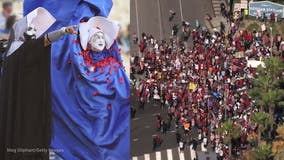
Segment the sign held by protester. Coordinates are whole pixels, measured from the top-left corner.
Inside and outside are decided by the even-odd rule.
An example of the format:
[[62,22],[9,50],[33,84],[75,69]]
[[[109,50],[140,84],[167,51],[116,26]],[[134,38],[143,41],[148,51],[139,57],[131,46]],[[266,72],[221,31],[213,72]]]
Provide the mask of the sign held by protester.
[[243,58],[244,56],[244,51],[238,51],[240,52],[237,52],[233,55],[237,58]]
[[241,9],[247,9],[248,8],[248,4],[247,0],[241,0],[241,2],[239,3],[235,3],[234,6],[234,11],[241,11]]
[[265,68],[265,66],[264,62],[256,60],[248,60],[247,63],[247,67],[257,68],[260,64],[260,66]]
[[268,16],[273,12],[279,16],[279,17],[284,18],[284,5],[278,4],[279,3],[275,3],[268,1],[263,1],[259,2],[250,2],[249,5],[249,15],[254,16],[258,16],[258,12],[261,12],[261,14],[265,13],[266,15],[267,16]]

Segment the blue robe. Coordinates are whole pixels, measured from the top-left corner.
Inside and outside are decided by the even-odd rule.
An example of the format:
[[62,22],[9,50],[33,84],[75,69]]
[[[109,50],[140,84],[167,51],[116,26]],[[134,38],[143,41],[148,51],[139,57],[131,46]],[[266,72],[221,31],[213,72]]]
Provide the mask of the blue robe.
[[[51,86],[52,92],[53,136],[51,143],[51,148],[55,150],[58,155],[64,159],[69,160],[77,159],[92,160],[130,160],[130,114],[130,109],[129,98],[130,92],[129,81],[126,75],[125,70],[121,64],[122,62],[121,57],[116,42],[112,45],[111,49],[98,53],[88,53],[92,59],[92,64],[100,64],[95,70],[90,70],[90,65],[83,59],[82,52],[76,35],[66,35],[58,41],[52,44],[51,53]],[[86,17],[91,17],[97,15],[104,16],[108,15],[112,5],[112,0],[67,0],[62,1],[50,0],[46,1],[24,0],[24,13],[26,14],[30,11],[40,6],[45,8],[58,20],[48,31],[58,29],[63,26],[78,25],[81,18]]]

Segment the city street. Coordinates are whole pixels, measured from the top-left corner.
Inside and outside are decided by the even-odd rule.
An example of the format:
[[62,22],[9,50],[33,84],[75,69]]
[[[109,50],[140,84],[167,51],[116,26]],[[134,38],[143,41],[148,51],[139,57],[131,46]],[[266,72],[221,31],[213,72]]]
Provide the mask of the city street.
[[[189,1],[181,0],[175,0],[177,1],[169,0],[134,0],[130,2],[130,7],[131,35],[134,33],[141,35],[141,33],[151,34],[158,39],[168,39],[171,34],[171,29],[174,24],[181,24],[182,20],[188,21],[194,27],[197,19],[203,27],[204,23],[204,18],[207,13],[213,14],[213,10],[211,1],[205,0],[187,0]],[[166,118],[166,109],[161,109],[159,105],[155,105],[151,102],[145,104],[145,110],[139,109],[138,104],[134,95],[135,91],[132,90],[131,105],[138,110],[135,118],[131,120],[131,155],[135,160],[137,155],[139,159],[146,159],[154,157],[159,160],[160,154],[163,160],[170,159],[172,154],[174,160],[183,159],[189,159],[190,155],[189,149],[186,149],[184,153],[184,157],[178,153],[176,141],[175,129],[173,123],[171,130],[166,134],[156,131],[155,124],[157,114],[161,114],[163,118]],[[156,135],[159,133],[164,141],[162,145],[156,153],[152,149],[152,136]],[[168,10],[173,10],[177,13],[174,18],[170,23],[169,18],[170,14]],[[137,50],[138,47],[131,44],[132,52]],[[199,158],[206,158],[206,155],[203,156],[201,152]],[[194,138],[196,138],[197,134],[193,134]]]
[[[170,131],[169,133],[163,135],[161,132],[156,131],[155,125],[156,117],[157,114],[165,115],[166,111],[165,109],[163,110],[158,106],[154,106],[150,104],[145,103],[145,110],[138,108],[137,101],[135,101],[136,97],[132,96],[131,99],[131,106],[135,107],[136,109],[136,114],[135,118],[131,120],[131,155],[140,155],[144,153],[152,152],[152,135],[160,134],[164,140],[164,142],[161,147],[162,148],[158,148],[162,150],[164,149],[177,147],[175,136],[175,132],[174,131]],[[131,92],[133,94],[134,92],[135,91]]]
[[[160,38],[169,38],[171,32],[171,28],[173,24],[181,24],[181,15],[184,20],[190,22],[191,26],[195,26],[195,24],[197,18],[203,27],[206,14],[208,13],[212,15],[213,13],[213,9],[212,4],[210,0],[174,0],[176,1],[170,0],[132,0],[130,3],[130,8],[131,16],[130,14],[131,28],[131,33],[141,33],[143,32],[151,34],[155,37]],[[170,9],[174,10],[176,13],[175,17],[173,21],[169,22],[169,11]]]
[[[188,145],[184,152],[179,152],[177,148],[176,137],[176,130],[173,122],[170,131],[165,134],[161,132],[156,130],[155,125],[156,119],[156,115],[160,114],[164,120],[166,118],[167,110],[160,108],[160,105],[156,105],[152,102],[145,104],[144,111],[138,107],[137,98],[134,94],[136,92],[132,89],[131,100],[130,98],[131,106],[136,109],[136,114],[135,118],[131,119],[131,157],[133,157],[133,160],[145,160],[169,160],[173,157],[173,160],[185,160],[190,159],[190,150]],[[155,135],[160,135],[163,140],[162,145],[155,151],[152,150],[152,137]],[[206,159],[208,156],[212,160],[216,159],[214,152],[209,152],[209,154],[204,153],[200,151],[200,145],[198,145],[197,154],[200,159]],[[197,131],[193,130],[190,133],[190,137],[197,139]],[[157,158],[161,154],[161,159]]]
[[[151,34],[158,39],[168,39],[171,34],[171,29],[174,24],[181,24],[182,20],[188,21],[194,27],[197,19],[201,25],[204,26],[204,18],[207,13],[213,14],[213,10],[211,1],[205,0],[190,0],[186,1],[182,0],[175,1],[169,0],[134,0],[130,2],[131,14],[130,18],[131,24],[131,35],[135,33],[140,36],[142,32],[149,34]],[[163,134],[155,129],[156,114],[160,114],[165,120],[167,111],[166,109],[161,109],[159,105],[155,105],[151,102],[145,104],[145,109],[143,110],[138,107],[137,97],[134,96],[135,91],[133,89],[131,97],[131,104],[136,110],[136,117],[131,120],[131,155],[134,159],[161,159],[165,160],[168,159],[181,160],[190,158],[190,151],[188,146],[184,153],[180,153],[177,148],[175,130],[173,122],[169,133]],[[152,150],[152,136],[156,135],[160,134],[163,140],[163,144],[155,151]],[[204,154],[205,153],[198,152],[199,159],[206,159],[206,157],[216,158],[215,154],[209,156]],[[169,18],[171,8],[177,13],[174,18],[170,23]],[[132,49],[132,53],[137,50],[138,46],[134,46],[131,43]],[[197,138],[197,134],[191,133],[192,138]]]

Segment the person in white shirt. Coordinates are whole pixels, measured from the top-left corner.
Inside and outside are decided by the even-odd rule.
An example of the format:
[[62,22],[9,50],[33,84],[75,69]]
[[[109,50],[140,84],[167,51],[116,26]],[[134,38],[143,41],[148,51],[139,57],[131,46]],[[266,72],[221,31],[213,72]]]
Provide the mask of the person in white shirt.
[[2,12],[0,14],[0,30],[5,30],[6,28],[6,24],[7,18],[11,15],[13,10],[12,3],[13,2],[3,2],[2,7]]
[[261,28],[262,32],[266,31],[266,25],[263,23],[261,26]]

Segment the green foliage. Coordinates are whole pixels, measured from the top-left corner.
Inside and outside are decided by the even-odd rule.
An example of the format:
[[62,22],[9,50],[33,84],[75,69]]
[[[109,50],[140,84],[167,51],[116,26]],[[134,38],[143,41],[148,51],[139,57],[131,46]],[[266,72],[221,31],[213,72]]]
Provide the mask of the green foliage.
[[253,156],[254,156],[256,160],[268,160],[273,158],[272,148],[270,144],[265,143],[261,143],[253,152]]
[[270,22],[270,26],[272,29],[272,33],[273,37],[277,35],[277,34],[281,34],[281,32],[282,31],[278,30],[277,25],[277,23],[273,23],[275,22],[271,23]]
[[240,136],[241,131],[241,127],[239,126],[235,126],[232,120],[228,120],[226,121],[221,124],[221,128],[219,128],[218,132],[223,134],[224,136],[224,140],[226,144],[231,143],[231,140],[234,139],[239,138]]
[[275,105],[282,106],[284,106],[284,100],[283,102],[284,94],[284,90],[280,88],[280,84],[283,80],[284,79],[280,76],[284,70],[284,65],[280,60],[278,57],[272,57],[264,62],[265,64],[265,68],[259,66],[257,69],[258,74],[259,74],[253,81],[253,88],[249,91],[249,95],[256,99],[258,104],[266,108],[274,109]]
[[284,33],[284,21],[282,21],[280,25],[280,27],[283,35]]
[[284,65],[279,58],[280,57],[273,57],[265,61],[266,71],[268,71],[268,75],[272,76],[272,78],[274,78],[281,75],[281,74],[284,70]]
[[262,111],[261,112],[253,113],[251,117],[254,122],[257,123],[259,131],[262,132],[264,131],[269,127],[273,125],[273,121],[272,117],[267,113]]
[[256,30],[256,31],[260,30],[260,25],[256,22],[251,23],[247,28],[247,31],[251,33],[252,32],[254,31],[252,30]]

